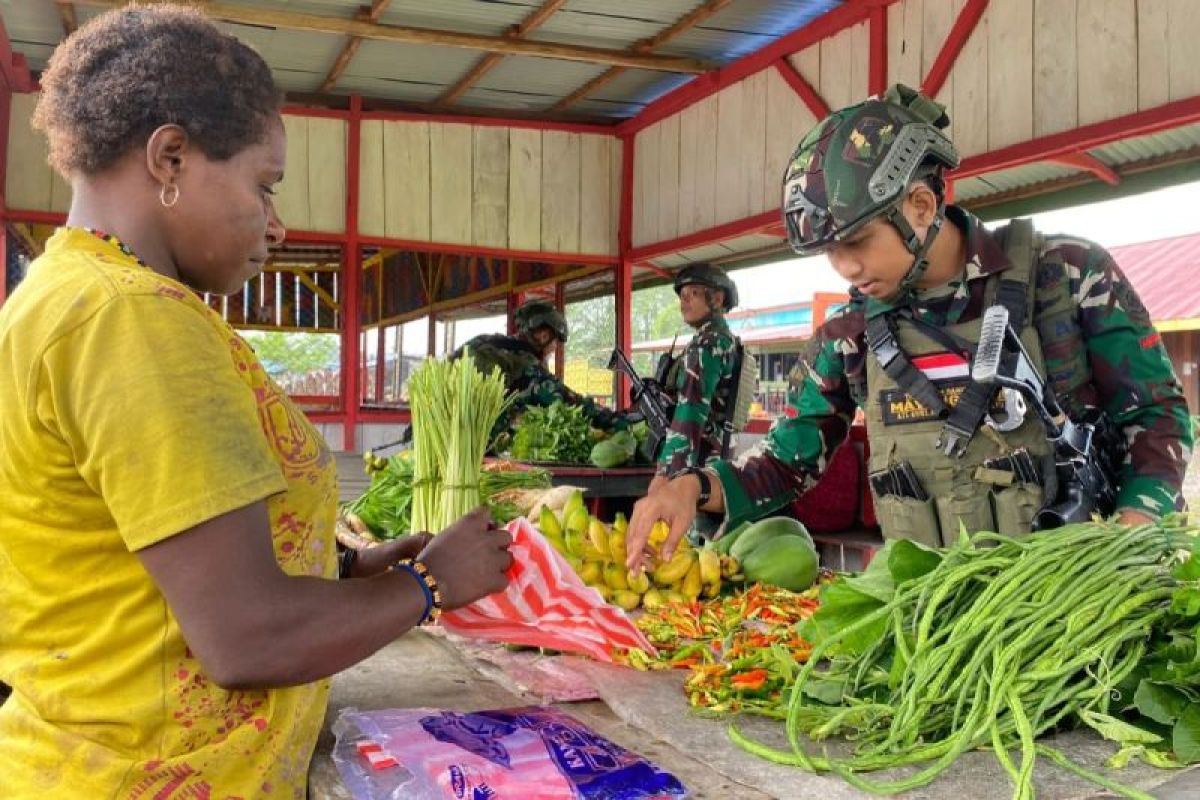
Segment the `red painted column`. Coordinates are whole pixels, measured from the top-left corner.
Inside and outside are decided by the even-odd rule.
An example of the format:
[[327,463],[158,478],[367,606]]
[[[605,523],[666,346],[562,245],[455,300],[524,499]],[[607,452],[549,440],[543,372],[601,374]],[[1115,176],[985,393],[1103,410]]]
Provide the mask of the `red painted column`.
[[873,95],[882,94],[887,88],[888,42],[887,10],[883,7],[875,7],[870,10],[869,23],[869,55],[868,88],[869,93]]
[[350,110],[347,133],[347,193],[345,231],[346,236],[342,262],[343,271],[342,392],[342,408],[344,419],[343,450],[352,451],[356,449],[356,429],[362,398],[360,362],[361,338],[361,320],[360,316],[362,256],[359,243],[358,222],[362,101],[360,96],[354,94],[350,100]]
[[[620,260],[615,270],[616,320],[616,347],[628,356],[631,352],[632,342],[632,331],[631,327],[633,263],[628,257],[632,248],[633,196],[633,184],[635,153],[635,134],[622,135],[623,152],[622,175],[618,228],[618,253]],[[630,400],[629,394],[630,388],[628,378],[622,374],[617,374],[615,405],[619,408],[628,408]]]

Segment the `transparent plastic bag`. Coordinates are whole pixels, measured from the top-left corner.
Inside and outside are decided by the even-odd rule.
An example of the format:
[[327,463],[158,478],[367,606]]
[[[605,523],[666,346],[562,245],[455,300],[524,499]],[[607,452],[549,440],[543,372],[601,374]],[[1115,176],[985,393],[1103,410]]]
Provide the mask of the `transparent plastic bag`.
[[[687,797],[687,791],[679,780],[649,761],[599,735],[564,712],[549,707],[535,706],[473,713],[431,709],[397,709],[363,712],[346,708],[332,727],[337,739],[332,756],[345,785],[356,800],[440,800],[453,797],[464,800],[650,800]],[[359,743],[372,742],[399,762],[397,766],[377,770],[358,751]]]

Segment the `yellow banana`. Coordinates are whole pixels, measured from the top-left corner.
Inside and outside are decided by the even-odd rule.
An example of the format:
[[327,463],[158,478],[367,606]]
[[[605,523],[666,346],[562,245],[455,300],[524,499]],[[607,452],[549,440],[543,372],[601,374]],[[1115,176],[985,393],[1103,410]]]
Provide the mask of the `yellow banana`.
[[656,549],[660,547],[666,540],[670,532],[669,524],[662,520],[658,520],[652,527],[649,537],[649,544]]
[[627,611],[631,611],[637,608],[642,602],[642,596],[634,592],[627,590],[612,590],[610,603],[618,606]]
[[671,602],[687,604],[689,601],[687,597],[681,592],[676,590],[666,590],[661,594],[666,602]]
[[618,531],[623,535],[627,532],[628,522],[625,516],[622,512],[617,512],[614,518],[614,521],[612,527],[614,531]]
[[564,526],[567,532],[574,531],[581,534],[586,533],[589,523],[589,517],[586,509],[581,506],[574,510],[568,515],[564,513]]
[[612,561],[619,563],[624,563],[626,556],[626,536],[624,531],[619,531],[614,522],[614,525],[609,533],[607,545],[608,554]]
[[591,546],[598,552],[604,554],[604,560],[608,560],[609,550],[608,532],[604,524],[599,520],[595,518],[590,518],[587,531]]
[[655,583],[661,586],[667,586],[682,579],[696,561],[696,553],[690,546],[686,547],[681,546],[674,554],[670,561],[660,564],[654,568],[651,576]]
[[720,590],[722,576],[721,572],[720,555],[709,548],[702,548],[698,554],[701,581],[704,586],[703,592],[705,597],[711,598],[716,597]]
[[653,591],[649,576],[642,570],[635,572],[628,572],[625,577],[629,589],[643,595],[649,591]]
[[631,590],[626,574],[626,570],[623,564],[609,562],[603,566],[603,576],[604,582],[610,589],[617,590]]
[[731,555],[720,555],[721,574],[723,578],[729,579],[741,572],[741,566],[739,561]]
[[579,573],[580,578],[587,584],[593,586],[600,585],[604,585],[604,572],[603,567],[599,562],[591,561],[586,561],[583,565]]
[[603,584],[599,584],[591,587],[597,590],[605,602],[608,603],[612,601],[612,590]]
[[666,600],[662,592],[656,588],[650,588],[642,595],[642,604],[645,609],[649,611],[656,609],[664,605]]
[[562,526],[556,514],[549,508],[543,505],[538,524],[539,529],[546,537],[557,537],[561,538],[563,534]]
[[703,588],[703,583],[701,577],[701,568],[698,558],[691,565],[683,580],[681,591],[690,601],[698,599]]
[[562,518],[565,520],[570,519],[575,512],[580,509],[584,509],[583,494],[581,490],[576,490],[570,494],[563,506],[562,513]]
[[589,543],[584,533],[569,528],[564,532],[563,541],[568,554],[579,559],[584,559],[586,547]]
[[569,553],[565,553],[564,557],[577,575],[579,574],[583,567],[583,560]]

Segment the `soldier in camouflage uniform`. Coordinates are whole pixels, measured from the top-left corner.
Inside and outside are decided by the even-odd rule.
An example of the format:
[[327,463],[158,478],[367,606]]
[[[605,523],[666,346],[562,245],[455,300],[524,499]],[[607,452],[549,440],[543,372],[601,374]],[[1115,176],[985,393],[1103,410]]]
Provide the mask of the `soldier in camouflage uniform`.
[[493,436],[505,433],[524,409],[531,406],[550,406],[558,399],[569,405],[580,406],[593,427],[603,430],[620,430],[628,426],[625,416],[598,405],[594,401],[571,390],[546,368],[545,363],[559,341],[566,343],[569,333],[566,319],[551,303],[537,299],[526,302],[515,313],[517,336],[485,334],[474,337],[453,353],[450,358],[460,358],[465,350],[469,351],[477,367],[486,374],[498,366],[504,375],[508,391],[515,396],[507,414],[497,421]]
[[[779,512],[818,478],[860,407],[865,409],[871,450],[869,469],[878,474],[905,461],[929,494],[922,500],[872,488],[884,535],[944,544],[955,536],[959,519],[970,530],[990,528],[1018,534],[1029,530],[1033,515],[1045,500],[1044,487],[989,468],[990,459],[1021,448],[1043,461],[1049,448],[1035,413],[1022,420],[1010,397],[1001,412],[990,397],[981,406],[988,420],[971,431],[964,449],[951,454],[939,447],[970,386],[965,377],[985,308],[997,303],[1018,308],[1011,325],[1068,415],[1076,421],[1104,411],[1122,433],[1127,453],[1119,471],[1115,514],[1124,525],[1145,522],[1182,505],[1181,487],[1194,436],[1180,384],[1143,304],[1109,254],[1096,244],[1066,236],[1035,236],[1021,220],[992,233],[967,211],[944,202],[943,172],[958,165],[957,151],[940,130],[949,122],[941,105],[905,87],[894,87],[886,95],[830,114],[800,142],[784,177],[784,214],[791,246],[802,255],[825,252],[836,270],[853,285],[850,304],[817,331],[793,380],[787,415],[776,421],[761,447],[734,462],[714,461],[702,474],[678,477],[638,503],[627,535],[631,566],[638,563],[651,525],[661,517],[672,525],[669,552],[699,510],[722,517],[727,527]],[[922,382],[933,387],[936,398],[917,399]],[[932,413],[940,398],[947,408]]]
[[680,308],[684,321],[697,331],[668,374],[666,387],[676,400],[672,422],[657,458],[657,476],[672,477],[685,469],[703,466],[710,458],[721,455],[725,438],[724,424],[733,410],[728,405],[731,384],[737,379],[737,343],[723,316],[737,304],[737,290],[733,282],[722,270],[707,264],[693,264],[679,271],[674,279],[674,289],[680,300]]

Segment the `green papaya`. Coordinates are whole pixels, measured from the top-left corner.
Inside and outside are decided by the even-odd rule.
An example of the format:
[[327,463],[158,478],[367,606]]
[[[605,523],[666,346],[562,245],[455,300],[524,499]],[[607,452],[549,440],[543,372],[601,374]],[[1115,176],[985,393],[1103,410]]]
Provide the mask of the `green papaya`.
[[715,540],[711,545],[714,550],[720,554],[728,554],[732,546],[745,531],[749,529],[751,523],[744,523],[726,533],[719,539]]
[[620,467],[628,461],[631,454],[621,444],[608,439],[599,442],[593,446],[590,456],[591,463],[597,467],[604,469]]
[[796,592],[802,591],[812,586],[818,576],[818,555],[810,540],[802,536],[784,534],[765,541],[748,553],[742,563],[742,569],[747,581],[775,586]]
[[794,518],[782,516],[764,518],[754,523],[738,537],[736,541],[730,546],[729,553],[740,562],[744,563],[747,555],[763,543],[775,537],[785,535],[797,535],[806,539],[811,547],[815,550],[811,537],[804,525]]

